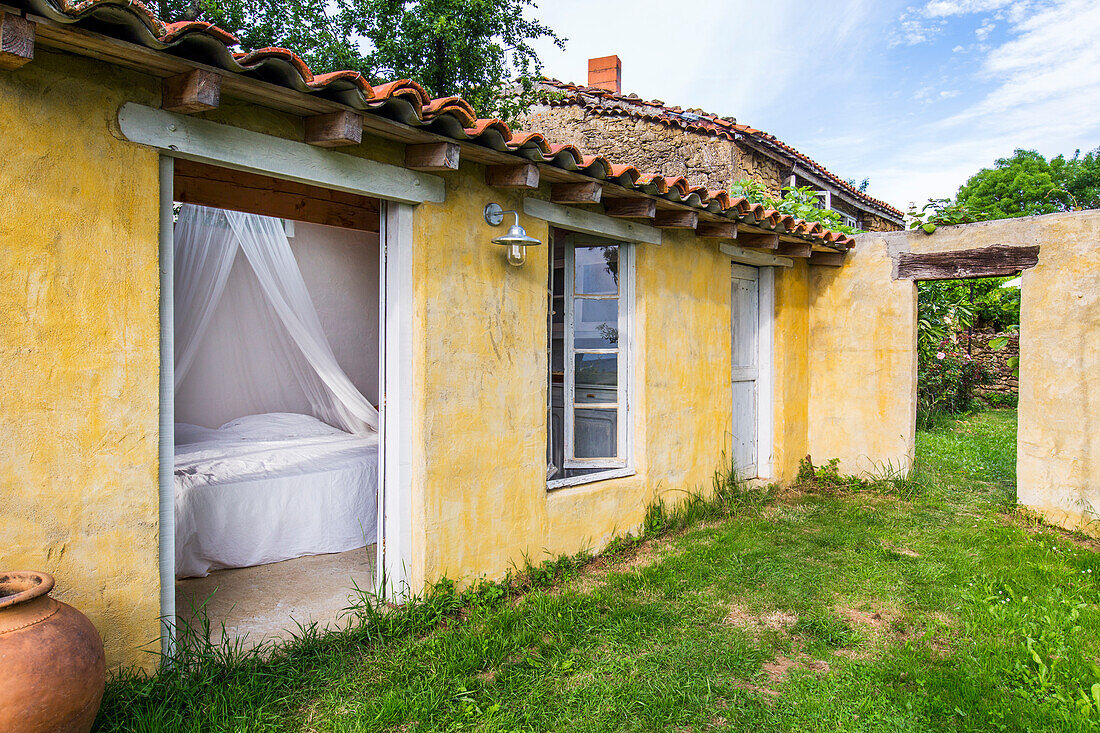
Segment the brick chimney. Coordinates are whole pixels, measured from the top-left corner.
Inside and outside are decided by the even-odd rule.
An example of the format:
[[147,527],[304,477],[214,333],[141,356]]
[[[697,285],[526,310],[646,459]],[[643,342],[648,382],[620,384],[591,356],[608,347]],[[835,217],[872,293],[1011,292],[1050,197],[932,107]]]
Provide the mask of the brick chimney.
[[621,95],[621,60],[615,55],[597,58],[590,59],[588,63],[588,86],[604,89]]

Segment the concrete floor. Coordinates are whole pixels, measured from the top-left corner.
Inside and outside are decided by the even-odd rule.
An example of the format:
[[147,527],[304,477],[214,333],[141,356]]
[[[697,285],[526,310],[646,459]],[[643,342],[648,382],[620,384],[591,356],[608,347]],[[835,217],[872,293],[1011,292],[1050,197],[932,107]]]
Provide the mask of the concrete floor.
[[374,588],[375,544],[342,553],[310,556],[260,566],[216,571],[204,578],[191,578],[176,581],[176,618],[180,625],[191,623],[204,602],[210,625],[211,640],[217,642],[225,637],[239,639],[247,649],[272,640],[289,638],[298,628],[296,622],[305,625],[313,621],[323,628],[336,628],[346,622],[341,611],[350,605],[353,585],[368,591]]

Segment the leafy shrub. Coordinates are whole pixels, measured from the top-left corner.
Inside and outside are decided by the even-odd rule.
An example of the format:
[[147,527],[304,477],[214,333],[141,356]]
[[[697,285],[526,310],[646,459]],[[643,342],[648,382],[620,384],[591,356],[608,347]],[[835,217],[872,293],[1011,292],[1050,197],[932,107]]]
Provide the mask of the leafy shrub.
[[936,307],[946,314],[947,309],[963,308],[964,312],[959,313],[959,322],[955,327],[964,329],[970,325],[980,329],[992,329],[999,332],[1007,330],[1020,321],[1020,289],[1000,287],[1011,277],[993,277],[962,280],[926,281],[918,283],[918,294],[922,318]]
[[787,186],[782,189],[782,197],[776,198],[768,195],[763,185],[753,180],[746,179],[734,183],[728,191],[732,197],[743,197],[750,201],[809,222],[818,222],[829,230],[851,234],[857,233],[861,230],[846,225],[840,213],[830,209],[825,209],[816,189],[808,186],[794,187]]
[[983,396],[983,398],[990,407],[997,408],[1016,408],[1018,405],[1018,395],[1014,393],[991,393]]
[[938,416],[959,414],[968,411],[974,402],[978,387],[990,380],[991,374],[984,366],[963,352],[949,337],[941,341],[937,351],[918,354],[918,398],[917,425],[921,428],[931,427]]

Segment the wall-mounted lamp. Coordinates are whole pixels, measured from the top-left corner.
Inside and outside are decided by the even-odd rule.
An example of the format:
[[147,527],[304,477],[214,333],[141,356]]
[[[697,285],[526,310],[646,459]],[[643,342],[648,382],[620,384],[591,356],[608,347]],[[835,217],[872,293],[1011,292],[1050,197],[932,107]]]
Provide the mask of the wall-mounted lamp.
[[523,265],[526,259],[526,247],[542,244],[540,240],[528,236],[524,228],[519,225],[518,212],[513,210],[505,211],[498,203],[489,203],[484,210],[484,219],[491,226],[499,226],[502,222],[505,213],[515,214],[515,222],[504,235],[493,239],[492,243],[507,246],[507,262],[516,267]]

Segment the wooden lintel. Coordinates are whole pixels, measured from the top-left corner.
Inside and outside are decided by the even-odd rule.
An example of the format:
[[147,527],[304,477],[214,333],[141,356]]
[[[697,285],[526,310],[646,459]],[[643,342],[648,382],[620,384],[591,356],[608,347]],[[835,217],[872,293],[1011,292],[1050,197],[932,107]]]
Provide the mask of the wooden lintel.
[[257,174],[243,172],[177,158],[174,167],[174,199],[180,202],[216,207],[299,221],[373,232],[379,232],[379,205],[377,200],[364,196],[297,183]]
[[812,243],[792,243],[784,242],[779,244],[778,249],[779,254],[787,257],[806,258],[810,258],[812,251]]
[[825,252],[815,251],[810,254],[809,264],[813,265],[817,265],[838,267],[843,265],[846,260],[845,254],[840,252]]
[[922,254],[904,252],[899,254],[894,279],[923,280],[938,280],[1013,275],[1022,270],[1034,267],[1038,262],[1039,246],[992,245],[983,248]]
[[118,129],[127,140],[155,148],[167,155],[331,189],[404,203],[442,202],[446,200],[446,181],[441,177],[330,150],[322,149],[295,141],[242,129],[197,117],[183,115],[132,103],[125,103],[118,112]]
[[770,253],[764,253],[748,249],[733,244],[719,243],[719,250],[733,261],[738,263],[761,267],[793,267],[793,261],[785,257],[780,257]]
[[207,70],[197,69],[164,79],[162,83],[162,108],[168,111],[185,114],[190,114],[215,109],[219,106],[222,75]]
[[698,224],[698,212],[687,210],[661,210],[656,213],[652,223],[656,227],[666,229],[695,229]]
[[600,203],[602,194],[602,185],[595,182],[585,182],[581,183],[562,183],[551,185],[551,202],[562,204],[568,203],[577,204]]
[[34,55],[35,24],[23,17],[7,12],[0,12],[0,70],[13,70],[19,68],[32,60]]
[[315,146],[329,148],[358,145],[362,139],[363,118],[359,113],[345,110],[332,113],[307,117],[305,121],[305,142]]
[[505,188],[513,188],[536,189],[539,185],[540,175],[538,167],[535,163],[526,163],[517,165],[495,165],[486,167],[486,183],[491,186]]
[[659,229],[637,222],[628,221],[572,206],[562,206],[538,199],[525,198],[523,202],[524,213],[557,226],[573,231],[632,242],[661,245],[662,241],[662,233]]
[[619,218],[640,218],[651,219],[656,215],[656,200],[644,198],[619,198],[621,199],[604,200],[605,212],[608,216]]
[[738,235],[737,222],[730,222],[700,221],[696,229],[696,235],[700,237],[720,239],[737,239]]
[[406,146],[405,157],[405,167],[415,170],[426,171],[449,171],[458,169],[460,158],[460,147],[457,143],[439,142]]
[[740,231],[738,234],[738,242],[741,246],[765,249],[777,249],[780,244],[779,235],[775,233],[761,233]]

